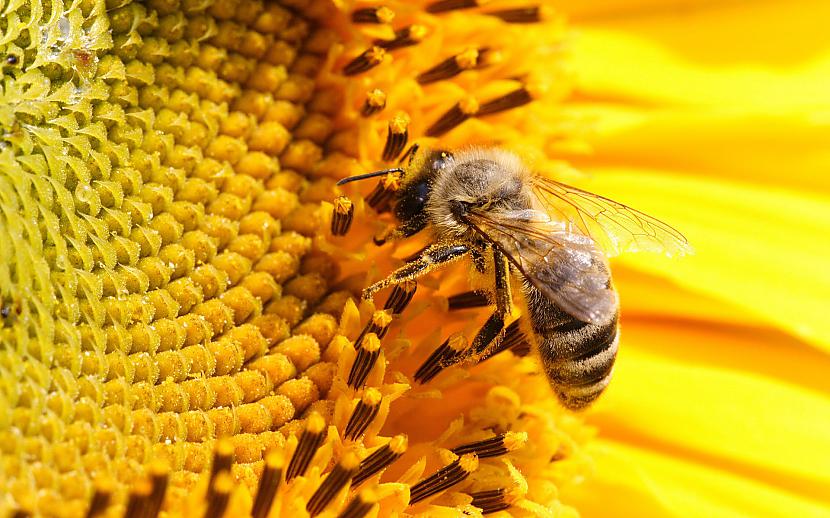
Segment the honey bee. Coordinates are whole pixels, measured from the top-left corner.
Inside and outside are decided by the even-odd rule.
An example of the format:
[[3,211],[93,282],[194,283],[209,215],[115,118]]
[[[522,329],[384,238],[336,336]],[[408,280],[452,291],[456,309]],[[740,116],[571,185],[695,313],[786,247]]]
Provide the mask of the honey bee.
[[[365,289],[362,297],[370,299],[382,288],[414,279],[468,255],[476,271],[487,279],[487,301],[496,307],[469,347],[470,354],[482,355],[503,337],[506,318],[511,314],[513,287],[524,303],[519,326],[539,356],[545,374],[562,405],[576,411],[593,403],[609,383],[618,347],[619,300],[611,279],[608,257],[624,252],[646,250],[681,255],[691,250],[685,237],[668,225],[615,201],[561,183],[532,172],[518,156],[499,148],[473,148],[452,153],[440,150],[410,153],[408,166],[346,178],[338,184],[389,174],[401,175],[400,185],[390,205],[398,224],[379,242],[410,237],[428,228],[434,242],[390,275]],[[438,361],[455,361],[451,356]]]

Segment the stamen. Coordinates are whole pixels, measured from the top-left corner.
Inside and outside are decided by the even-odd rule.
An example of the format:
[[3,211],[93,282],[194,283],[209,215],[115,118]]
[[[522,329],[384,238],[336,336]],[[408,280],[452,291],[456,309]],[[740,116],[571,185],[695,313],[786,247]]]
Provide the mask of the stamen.
[[343,236],[348,232],[352,223],[354,215],[354,204],[347,196],[340,196],[335,199],[332,219],[331,224],[331,233],[335,236]]
[[152,491],[152,486],[149,480],[141,480],[133,485],[133,490],[130,494],[124,516],[124,518],[142,518],[150,495]]
[[224,515],[227,508],[230,496],[234,486],[234,482],[232,477],[229,472],[224,471],[217,475],[215,480],[212,485],[210,494],[208,498],[208,504],[203,518],[220,518]]
[[488,15],[497,17],[508,23],[520,23],[524,24],[531,23],[537,23],[541,21],[540,9],[539,6],[528,6],[530,7],[517,8],[494,11],[482,13]]
[[526,88],[522,87],[505,95],[482,104],[477,112],[477,116],[483,116],[496,113],[514,108],[528,103],[533,100],[529,91]]
[[462,123],[479,112],[479,104],[474,98],[469,98],[456,104],[445,113],[431,126],[426,131],[427,136],[436,137],[444,134]]
[[387,50],[392,50],[414,45],[423,40],[427,33],[427,29],[422,25],[413,24],[413,25],[402,28],[396,31],[394,39],[388,40],[375,40],[374,43],[377,46]]
[[367,514],[368,514],[377,501],[377,497],[374,491],[370,489],[365,489],[358,494],[347,506],[337,518],[361,518]]
[[306,507],[307,510],[312,517],[322,512],[325,508],[334,498],[341,489],[347,485],[357,470],[359,463],[358,457],[353,452],[347,452],[341,461],[335,467],[310,498]]
[[390,23],[394,18],[395,14],[390,8],[383,6],[378,7],[369,7],[355,10],[352,14],[352,21],[355,23],[362,23],[385,24]]
[[406,114],[402,113],[395,116],[389,124],[387,138],[382,156],[383,161],[392,161],[401,153],[406,145],[408,138],[408,126],[411,120]]
[[370,116],[382,110],[386,105],[386,93],[379,89],[375,89],[367,93],[367,97],[362,108],[361,113],[364,117]]
[[380,353],[380,341],[375,333],[369,332],[364,338],[360,340],[360,346],[358,349],[357,354],[349,374],[348,381],[349,386],[356,389],[362,386],[378,358]]
[[428,382],[436,376],[445,368],[456,363],[460,360],[467,345],[466,341],[461,334],[454,334],[448,338],[442,345],[437,348],[423,364],[419,367],[414,376],[415,380],[423,384]]
[[412,299],[417,289],[417,282],[413,280],[407,280],[402,283],[395,285],[391,293],[384,306],[384,310],[390,311],[394,315],[400,315],[410,302]]
[[426,11],[433,14],[455,10],[466,9],[476,7],[480,4],[477,0],[440,0],[426,6]]
[[86,518],[94,518],[103,515],[107,509],[111,500],[115,487],[114,480],[103,478],[96,481],[95,487],[96,485],[95,491],[91,500],[89,510],[87,511]]
[[295,478],[304,474],[317,450],[322,442],[324,437],[325,423],[324,419],[316,412],[312,412],[308,418],[305,429],[299,439],[298,444],[287,469],[286,478],[287,482]]
[[503,338],[498,342],[496,346],[486,351],[484,355],[479,359],[479,363],[484,361],[499,353],[509,349],[516,355],[522,357],[529,354],[531,346],[529,341],[520,328],[519,320],[517,319],[505,328]]
[[411,488],[409,505],[413,505],[429,497],[439,493],[464,480],[478,467],[478,459],[475,454],[465,454],[450,464],[440,469],[430,476],[417,483]]
[[362,398],[357,404],[347,424],[344,434],[344,438],[352,440],[356,439],[362,434],[377,415],[382,398],[382,394],[378,389],[369,387],[365,390]]
[[502,488],[496,489],[470,493],[472,500],[471,505],[480,508],[483,514],[489,514],[507,509],[513,504],[519,495],[513,490]]
[[229,472],[233,460],[234,446],[230,439],[223,438],[216,441],[213,460],[210,474],[207,494],[206,499],[211,500],[213,488],[216,478],[220,472]]
[[485,47],[480,49],[471,48],[461,53],[446,59],[437,65],[418,75],[416,80],[421,84],[428,84],[433,82],[450,78],[464,71],[476,68],[480,68],[484,55],[489,49]]
[[400,173],[389,173],[381,180],[369,196],[365,197],[368,205],[379,212],[384,212],[389,210],[389,204],[400,187],[401,177]]
[[479,290],[470,291],[461,293],[448,297],[449,310],[457,310],[484,307],[490,305],[490,302],[485,291]]
[[408,160],[408,165],[412,165],[411,164],[414,158],[420,147],[420,145],[416,142],[409,147],[404,155],[399,159],[398,163],[400,166],[403,162]]
[[361,462],[359,468],[352,481],[352,487],[356,487],[369,478],[373,476],[390,465],[404,454],[408,445],[407,437],[404,435],[399,435],[392,438],[390,442],[375,451]]
[[470,453],[474,453],[480,458],[489,458],[498,456],[517,449],[525,445],[527,441],[527,432],[507,432],[491,438],[459,446],[453,449],[452,452],[459,456]]
[[362,341],[367,334],[374,333],[378,339],[382,339],[385,336],[392,321],[392,317],[387,309],[379,310],[374,312],[370,321],[366,325],[354,343],[355,349],[359,349]]
[[160,511],[169,481],[169,468],[163,461],[153,462],[149,468],[151,475],[151,481],[152,489],[145,503],[144,514],[145,518],[156,518]]
[[348,76],[355,75],[369,70],[380,64],[385,59],[386,51],[379,46],[373,46],[365,51],[355,58],[344,67],[343,73]]
[[284,458],[281,451],[274,450],[268,453],[265,458],[265,463],[264,470],[259,483],[258,489],[252,510],[252,518],[266,518],[269,513],[282,477],[284,462]]

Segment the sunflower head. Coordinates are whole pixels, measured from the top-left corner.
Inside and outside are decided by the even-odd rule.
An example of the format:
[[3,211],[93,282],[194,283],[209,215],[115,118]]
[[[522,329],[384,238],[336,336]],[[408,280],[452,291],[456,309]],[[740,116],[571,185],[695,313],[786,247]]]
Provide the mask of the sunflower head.
[[558,406],[532,360],[505,351],[475,366],[453,366],[418,376],[418,367],[437,349],[460,351],[475,324],[448,301],[467,276],[454,269],[438,281],[397,285],[382,307],[359,299],[360,290],[420,245],[406,242],[392,252],[372,246],[376,220],[401,184],[391,174],[363,198],[353,189],[348,199],[334,188],[335,179],[395,162],[414,140],[449,148],[485,142],[524,151],[537,161],[574,138],[559,103],[568,96],[567,36],[562,19],[544,7],[501,8],[456,1],[354,5],[324,1],[30,1],[6,6],[0,55],[3,72],[0,108],[0,490],[2,511],[61,516],[249,515],[266,516],[327,514],[356,517],[370,513],[480,514],[501,511],[573,515],[558,499],[558,485],[579,478],[585,463],[580,449],[591,433]]

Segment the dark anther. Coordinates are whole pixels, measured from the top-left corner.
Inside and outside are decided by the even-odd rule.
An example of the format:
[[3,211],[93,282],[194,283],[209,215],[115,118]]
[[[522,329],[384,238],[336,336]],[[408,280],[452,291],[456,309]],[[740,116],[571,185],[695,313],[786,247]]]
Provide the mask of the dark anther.
[[514,108],[528,103],[533,100],[528,90],[522,87],[509,93],[480,105],[477,116],[483,116],[496,113]]
[[373,332],[368,332],[360,341],[356,356],[348,377],[348,385],[353,388],[357,389],[363,385],[376,362],[380,353],[380,341],[377,335]]
[[517,23],[521,24],[532,23],[537,23],[541,21],[540,10],[539,6],[532,6],[528,7],[509,9],[494,11],[483,13],[488,15],[497,17],[508,23]]
[[479,359],[479,363],[484,361],[499,353],[509,349],[516,355],[522,357],[528,355],[531,347],[529,340],[521,330],[518,318],[506,327],[501,341],[494,347],[486,351],[485,355]]
[[495,457],[517,449],[527,443],[527,432],[507,432],[484,440],[462,445],[457,447],[452,450],[455,454],[460,456],[469,453],[474,453],[480,458],[486,458]]
[[428,84],[433,82],[450,78],[460,73],[465,70],[480,68],[482,58],[488,50],[486,47],[479,49],[470,49],[449,58],[422,73],[417,76],[417,81],[421,84]]
[[377,45],[368,49],[355,58],[344,67],[343,72],[346,76],[355,75],[367,71],[381,63],[385,56],[385,50]]
[[103,515],[106,511],[108,507],[112,497],[114,489],[114,485],[112,481],[108,480],[99,480],[96,484],[96,488],[90,503],[90,505],[85,518],[96,518]]
[[405,435],[399,435],[392,438],[389,443],[379,448],[363,460],[360,464],[359,468],[352,481],[352,486],[356,487],[366,480],[392,464],[396,460],[406,451],[408,443]]
[[486,292],[479,290],[475,290],[453,295],[448,298],[449,310],[457,310],[482,307],[490,305]]
[[352,21],[355,23],[370,23],[374,24],[389,23],[394,19],[394,13],[390,8],[383,6],[378,7],[370,7],[359,9],[352,12]]
[[368,117],[382,110],[386,105],[386,95],[381,89],[375,89],[367,93],[367,97],[361,110],[361,116]]
[[447,367],[453,365],[462,359],[464,350],[466,349],[466,342],[461,335],[454,335],[449,338],[431,354],[429,358],[421,365],[414,375],[414,379],[422,384],[427,383]]
[[478,466],[478,458],[473,454],[465,454],[455,461],[437,471],[432,475],[422,480],[411,487],[409,504],[413,505],[429,497],[439,493],[466,479]]
[[344,196],[340,196],[335,199],[331,224],[331,233],[335,236],[343,236],[348,232],[352,223],[354,215],[354,205],[348,197]]
[[389,122],[387,138],[382,156],[383,161],[392,161],[402,152],[406,145],[408,138],[408,131],[409,117],[405,114],[398,114]]
[[474,111],[465,110],[461,103],[457,103],[440,117],[440,118],[427,129],[426,134],[431,137],[436,137],[444,134],[462,123],[472,116],[477,112],[478,106]]
[[359,466],[359,462],[357,456],[350,452],[345,454],[340,463],[338,463],[310,498],[307,504],[306,508],[312,518],[324,510],[327,505],[331,502],[340,490],[348,484]]
[[355,349],[359,349],[365,336],[370,333],[374,333],[378,339],[382,339],[386,334],[391,323],[392,318],[388,311],[384,310],[380,310],[374,312],[371,318],[355,341],[354,345]]
[[364,433],[366,429],[376,417],[379,410],[382,399],[382,395],[378,389],[370,387],[366,389],[361,399],[357,404],[351,415],[344,432],[344,438],[354,440]]
[[391,208],[390,204],[396,193],[400,187],[401,177],[399,173],[389,173],[377,185],[375,188],[365,199],[368,205],[379,212],[387,212]]
[[229,472],[225,471],[216,476],[215,480],[212,485],[209,493],[207,497],[207,508],[203,518],[220,518],[225,514],[234,485],[234,481]]
[[504,488],[495,489],[471,493],[472,501],[470,504],[481,509],[483,514],[489,514],[510,508],[513,495],[509,494]]
[[150,467],[151,477],[151,491],[145,503],[144,516],[147,518],[156,518],[160,511],[167,488],[169,479],[169,468],[163,463],[155,463]]
[[439,0],[426,6],[426,11],[430,13],[438,13],[456,10],[472,8],[478,6],[478,0]]
[[307,418],[306,427],[301,435],[296,448],[287,468],[285,480],[289,481],[296,477],[304,474],[324,438],[325,422],[318,413],[314,412]]
[[395,285],[391,293],[384,306],[384,310],[390,310],[393,315],[400,315],[413,298],[417,288],[417,283],[413,280],[407,280],[402,283]]
[[400,29],[395,32],[395,37],[390,40],[375,40],[373,44],[387,50],[392,50],[414,45],[418,44],[426,35],[426,28],[421,25],[412,25]]
[[219,473],[224,472],[229,472],[233,460],[234,448],[232,442],[228,439],[220,439],[215,443],[213,460],[208,484],[207,497],[209,500],[212,493],[215,480]]
[[281,451],[272,451],[266,455],[264,462],[264,469],[259,484],[255,500],[251,512],[252,518],[266,518],[270,511],[278,488],[282,477],[284,460]]
[[338,516],[338,518],[361,518],[368,514],[377,501],[377,497],[371,489],[362,490],[347,506]]

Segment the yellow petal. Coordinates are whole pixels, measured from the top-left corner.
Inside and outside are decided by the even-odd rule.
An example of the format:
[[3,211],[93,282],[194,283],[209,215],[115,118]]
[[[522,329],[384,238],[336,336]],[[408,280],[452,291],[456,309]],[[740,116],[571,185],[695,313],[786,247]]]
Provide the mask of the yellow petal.
[[573,109],[574,113],[592,122],[593,133],[587,137],[592,152],[586,156],[568,156],[573,166],[582,170],[608,164],[649,169],[668,169],[683,175],[707,177],[719,180],[724,178],[796,189],[830,191],[826,173],[830,168],[830,152],[825,144],[830,140],[830,111],[823,117],[812,110],[774,114],[762,106],[737,110],[731,107],[704,110],[676,108],[659,108],[613,104],[581,103]]
[[677,175],[670,171],[650,171],[600,167],[591,170],[597,174],[582,184],[589,190],[611,197],[670,223],[684,233],[695,248],[695,255],[670,261],[654,254],[628,254],[619,258],[624,264],[664,275],[682,286],[729,302],[761,316],[780,327],[825,348],[830,348],[830,321],[826,317],[827,294],[830,290],[830,270],[826,267],[830,252],[827,236],[830,231],[830,199],[822,197],[738,183],[719,182]]
[[613,516],[639,518],[705,516],[711,518],[744,517],[813,517],[828,516],[830,508],[822,504],[752,480],[676,458],[653,453],[648,450],[624,445],[605,440],[598,440],[591,444],[589,450],[595,462],[596,476],[581,486],[565,488],[562,495],[564,501],[577,507],[584,518]]
[[830,484],[830,398],[830,386],[826,374],[830,369],[830,358],[797,344],[781,342],[778,335],[766,331],[735,328],[699,328],[692,322],[657,327],[653,322],[624,322],[621,348],[613,381],[588,420],[600,428],[602,437],[651,450],[664,456],[699,463],[815,499],[826,498]]
[[608,17],[594,24],[583,23],[574,48],[574,67],[578,71],[577,92],[591,98],[620,99],[684,105],[763,106],[778,110],[830,106],[830,90],[826,86],[830,71],[830,41],[826,37],[826,21],[830,15],[830,3],[814,0],[801,0],[790,2],[732,3],[687,10],[662,10],[653,15],[621,18]]

